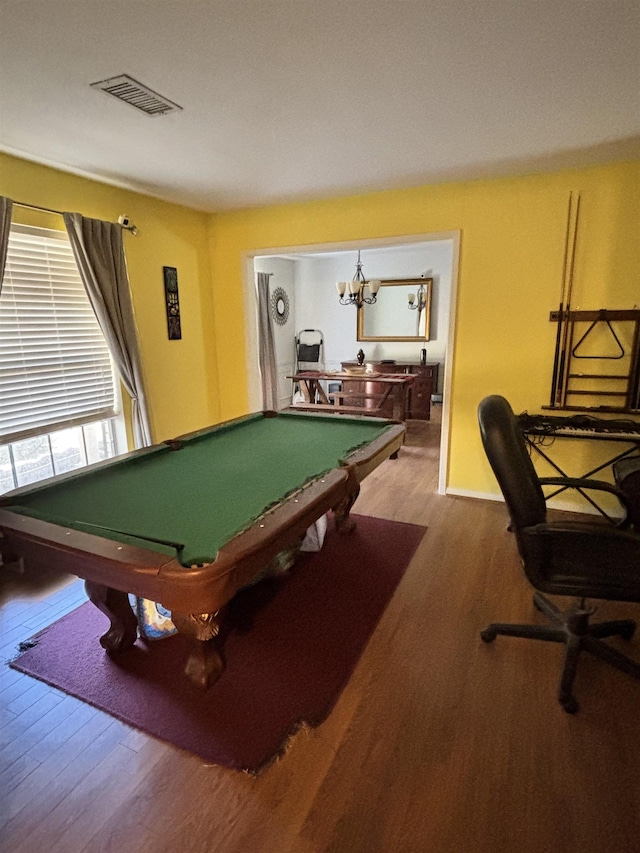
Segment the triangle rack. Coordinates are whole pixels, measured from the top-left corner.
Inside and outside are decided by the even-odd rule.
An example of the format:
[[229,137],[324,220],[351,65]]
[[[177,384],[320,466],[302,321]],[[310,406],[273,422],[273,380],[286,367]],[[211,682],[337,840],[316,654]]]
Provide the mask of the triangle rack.
[[[591,410],[632,413],[640,411],[640,309],[626,310],[600,310],[555,311],[550,313],[550,321],[559,323],[562,327],[562,369],[559,376],[554,368],[553,405],[544,408],[557,408],[580,411]],[[591,369],[587,372],[581,371],[575,363],[580,360],[591,360]],[[617,370],[612,372],[606,368],[606,363],[612,360],[617,361]],[[588,338],[595,349],[591,349],[586,343]]]

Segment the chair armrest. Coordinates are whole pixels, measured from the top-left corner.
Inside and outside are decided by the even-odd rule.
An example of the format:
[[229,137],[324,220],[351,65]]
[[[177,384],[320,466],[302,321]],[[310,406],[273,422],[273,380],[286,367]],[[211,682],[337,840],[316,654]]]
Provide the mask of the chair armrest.
[[611,494],[616,498],[624,511],[623,517],[617,522],[616,526],[625,526],[630,523],[628,520],[629,511],[628,500],[628,496],[622,491],[614,485],[600,480],[585,478],[555,477],[546,477],[538,479],[541,486],[558,486],[566,488],[572,488],[580,490],[590,490],[604,492]]
[[623,492],[615,486],[604,481],[592,479],[561,477],[545,477],[539,478],[539,482],[542,486],[547,485],[564,486],[568,488],[581,488],[587,490],[597,490],[607,492],[616,496],[625,507],[626,505],[626,498]]
[[[523,533],[530,536],[562,536],[577,535],[581,537],[592,537],[600,541],[605,540],[618,543],[624,541],[636,546],[640,550],[640,535],[634,532],[600,522],[581,522],[561,521],[559,522],[546,522],[524,528]],[[640,573],[640,563],[638,569]]]

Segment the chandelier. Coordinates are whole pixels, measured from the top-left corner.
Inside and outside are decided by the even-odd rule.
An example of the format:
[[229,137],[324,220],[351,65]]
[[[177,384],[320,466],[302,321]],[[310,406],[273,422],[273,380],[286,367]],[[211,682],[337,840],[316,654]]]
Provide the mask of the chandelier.
[[[373,280],[367,281],[363,275],[360,257],[360,250],[358,250],[358,256],[356,268],[356,272],[351,282],[340,281],[336,283],[336,288],[339,295],[339,302],[343,305],[354,305],[359,309],[365,304],[372,304],[376,302],[378,290],[381,284],[380,280]],[[365,287],[369,292],[370,296],[365,296]]]
[[408,295],[408,306],[409,310],[417,310],[420,312],[426,308],[426,291],[424,284],[420,284],[416,294],[410,293]]

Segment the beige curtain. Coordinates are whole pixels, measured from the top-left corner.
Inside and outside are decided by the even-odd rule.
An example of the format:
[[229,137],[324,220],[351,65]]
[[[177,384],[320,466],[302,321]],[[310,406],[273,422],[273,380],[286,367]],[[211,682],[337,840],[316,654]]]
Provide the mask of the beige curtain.
[[114,223],[87,218],[78,213],[63,213],[64,220],[78,268],[97,319],[108,345],[124,386],[132,401],[132,421],[136,448],[152,444],[150,424],[145,396],[135,321],[122,239],[122,227]]
[[270,310],[269,273],[258,272],[257,277],[258,307],[259,321],[259,363],[261,376],[263,403],[263,410],[278,410],[278,390],[275,345],[272,320]]
[[10,229],[13,203],[11,199],[0,196],[0,290],[1,292],[6,261]]

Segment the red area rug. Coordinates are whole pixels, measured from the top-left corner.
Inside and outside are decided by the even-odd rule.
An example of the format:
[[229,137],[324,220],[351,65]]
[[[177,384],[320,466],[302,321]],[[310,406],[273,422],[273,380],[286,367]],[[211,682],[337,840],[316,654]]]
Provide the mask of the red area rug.
[[191,684],[182,672],[187,653],[185,642],[179,635],[149,643],[139,640],[132,649],[115,659],[107,656],[97,641],[109,623],[104,615],[88,602],[33,637],[34,645],[10,664],[14,668],[42,680],[154,736],[220,765],[256,773],[285,750],[288,739],[305,723],[315,727],[329,716],[425,532],[425,527],[355,515],[357,527],[350,535],[339,535],[330,529],[321,552],[302,555],[288,575],[264,581],[236,596],[236,626],[226,641],[227,670],[213,687],[204,692]]

